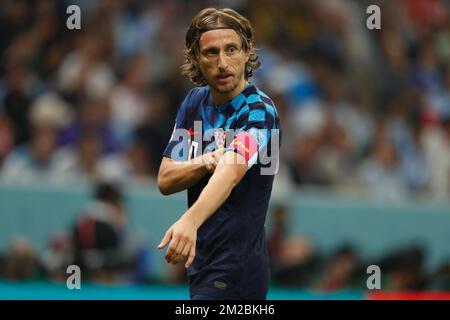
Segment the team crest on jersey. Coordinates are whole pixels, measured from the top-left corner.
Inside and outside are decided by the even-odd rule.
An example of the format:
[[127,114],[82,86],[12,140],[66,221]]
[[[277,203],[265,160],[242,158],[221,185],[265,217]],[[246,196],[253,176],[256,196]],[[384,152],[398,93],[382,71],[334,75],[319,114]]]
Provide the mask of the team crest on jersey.
[[226,135],[226,131],[221,128],[218,128],[214,130],[214,137],[217,147],[217,148],[224,147],[225,147]]

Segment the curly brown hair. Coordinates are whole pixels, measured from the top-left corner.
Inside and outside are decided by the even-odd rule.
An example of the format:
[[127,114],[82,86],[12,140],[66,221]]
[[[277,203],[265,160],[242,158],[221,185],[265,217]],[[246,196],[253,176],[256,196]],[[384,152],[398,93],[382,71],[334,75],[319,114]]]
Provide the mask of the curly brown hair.
[[185,61],[181,67],[181,73],[189,78],[195,85],[200,86],[206,85],[207,83],[200,70],[199,66],[194,61],[199,52],[199,39],[203,33],[214,29],[226,27],[235,30],[242,40],[242,46],[245,51],[250,53],[249,59],[245,66],[245,79],[248,80],[253,74],[253,70],[259,68],[261,64],[254,48],[254,32],[249,20],[238,13],[234,10],[229,8],[218,9],[214,8],[206,8],[199,12],[192,20],[186,34],[185,40],[184,57]]

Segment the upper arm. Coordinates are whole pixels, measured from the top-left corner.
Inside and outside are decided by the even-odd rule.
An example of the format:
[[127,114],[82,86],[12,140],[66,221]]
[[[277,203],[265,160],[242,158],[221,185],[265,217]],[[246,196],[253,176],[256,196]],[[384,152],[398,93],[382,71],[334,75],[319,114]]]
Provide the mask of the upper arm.
[[168,194],[167,190],[166,189],[167,186],[165,177],[165,173],[169,167],[173,162],[173,160],[169,158],[164,156],[162,159],[159,169],[157,179],[157,183],[160,190],[162,194]]
[[278,137],[272,137],[272,133],[279,130],[279,121],[275,107],[262,102],[257,104],[252,105],[252,108],[247,108],[239,117],[237,124],[237,132],[232,143],[228,147],[225,151],[233,151],[240,154],[246,161],[248,168],[252,167],[256,162],[257,164],[259,158],[267,156],[267,148],[270,148],[270,139]]
[[166,169],[175,161],[165,156],[163,156],[160,166],[158,176],[162,174],[165,170]]
[[244,157],[240,154],[236,152],[226,152],[221,158],[214,173],[214,174],[223,174],[223,176],[231,179],[234,185],[238,184],[245,175],[248,168],[247,162]]

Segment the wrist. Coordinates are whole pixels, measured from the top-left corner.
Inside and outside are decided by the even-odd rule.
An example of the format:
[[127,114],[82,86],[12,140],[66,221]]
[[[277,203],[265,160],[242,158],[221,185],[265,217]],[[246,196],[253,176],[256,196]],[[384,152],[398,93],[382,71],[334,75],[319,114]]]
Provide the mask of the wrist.
[[212,166],[212,161],[211,156],[212,158],[212,153],[210,152],[207,153],[201,156],[201,162],[203,171],[204,170],[208,173],[213,173],[214,169]]
[[201,155],[191,160],[190,163],[196,166],[195,169],[198,173],[207,174],[209,171],[207,165],[208,164],[206,156],[208,155],[206,153],[205,155]]
[[191,209],[187,209],[189,210],[185,212],[182,217],[184,219],[186,219],[192,223],[197,230],[200,227],[201,223],[201,222],[197,215],[195,215],[193,211]]

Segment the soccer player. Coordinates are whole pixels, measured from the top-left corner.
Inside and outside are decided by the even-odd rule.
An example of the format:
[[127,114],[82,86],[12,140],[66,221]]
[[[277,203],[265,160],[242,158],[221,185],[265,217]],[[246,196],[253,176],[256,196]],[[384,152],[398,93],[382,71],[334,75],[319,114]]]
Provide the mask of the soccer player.
[[[191,300],[217,299],[266,299],[269,279],[269,268],[264,225],[275,172],[264,173],[263,168],[271,167],[267,160],[277,158],[278,147],[271,147],[274,140],[279,138],[279,120],[275,106],[270,98],[249,81],[254,69],[261,65],[254,49],[253,30],[248,20],[232,9],[220,9],[208,8],[199,12],[193,19],[186,35],[185,62],[181,71],[197,86],[189,91],[179,110],[174,131],[164,153],[158,176],[158,186],[165,196],[188,188],[188,210],[167,231],[157,248],[161,249],[168,245],[165,257],[168,263],[176,264],[184,261],[188,272]],[[208,141],[207,132],[213,130],[214,134],[209,139],[215,138],[215,148],[210,149],[194,139],[200,136],[201,142]],[[187,135],[177,137],[177,131],[184,131]],[[196,128],[197,121],[201,121],[201,130]]]

